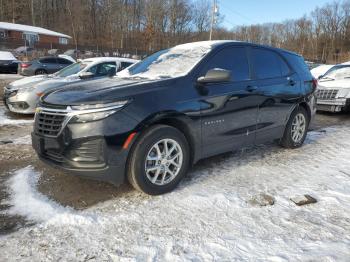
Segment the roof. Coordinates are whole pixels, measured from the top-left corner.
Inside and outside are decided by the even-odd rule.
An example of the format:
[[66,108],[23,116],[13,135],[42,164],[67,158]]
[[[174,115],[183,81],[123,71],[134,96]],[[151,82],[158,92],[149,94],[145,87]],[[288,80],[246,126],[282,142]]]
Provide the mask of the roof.
[[19,31],[23,32],[34,33],[45,35],[61,37],[68,38],[72,38],[69,36],[64,34],[49,30],[44,28],[26,25],[10,23],[6,22],[0,22],[0,29],[15,31]]
[[0,60],[17,60],[13,55],[11,52],[4,51],[0,51]]

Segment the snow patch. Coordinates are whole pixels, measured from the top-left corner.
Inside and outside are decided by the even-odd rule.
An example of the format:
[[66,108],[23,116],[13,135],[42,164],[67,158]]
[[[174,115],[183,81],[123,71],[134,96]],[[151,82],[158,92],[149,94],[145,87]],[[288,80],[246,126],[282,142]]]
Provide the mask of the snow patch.
[[13,144],[25,145],[29,145],[33,144],[31,142],[31,136],[29,135],[25,135],[27,136],[20,137],[13,140]]
[[[283,149],[277,146],[260,146],[256,148],[206,160],[195,166],[183,183],[173,192],[164,196],[151,197],[132,191],[83,211],[76,211],[70,208],[63,207],[37,192],[36,187],[40,175],[30,167],[17,171],[10,181],[12,212],[36,220],[38,224],[6,236],[0,245],[2,260],[13,260],[26,259],[30,261],[42,260],[49,258],[65,261],[69,260],[128,261],[133,260],[184,261],[346,261],[350,256],[350,212],[350,126],[334,128],[326,132],[311,132],[308,137],[311,142],[298,149],[292,150]],[[306,194],[314,196],[319,201],[312,205],[299,207],[290,201],[291,197]],[[264,193],[274,198],[274,205],[270,206],[251,205],[250,200]]]
[[6,113],[6,109],[4,107],[0,107],[0,126],[3,125],[18,125],[27,124],[31,124],[35,121],[32,119],[13,119],[9,118],[9,117]]
[[44,195],[38,192],[36,188],[40,175],[40,173],[36,172],[33,167],[29,166],[15,172],[8,182],[9,190],[11,195],[10,198],[9,203],[11,207],[8,211],[8,214],[25,216],[27,219],[38,222],[42,222],[65,225],[66,224],[77,224],[81,225],[95,223],[98,218],[90,215],[79,214],[74,210],[72,208],[64,207],[49,199]]

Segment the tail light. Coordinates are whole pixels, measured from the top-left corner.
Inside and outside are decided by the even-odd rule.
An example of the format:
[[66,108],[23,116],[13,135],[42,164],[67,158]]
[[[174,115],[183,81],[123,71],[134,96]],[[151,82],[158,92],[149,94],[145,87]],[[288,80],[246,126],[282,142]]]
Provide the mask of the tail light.
[[318,79],[313,78],[312,83],[312,87],[314,91],[316,90],[318,81],[316,80]]
[[20,67],[21,65],[21,68],[27,68],[31,66],[31,64],[29,63],[21,63]]

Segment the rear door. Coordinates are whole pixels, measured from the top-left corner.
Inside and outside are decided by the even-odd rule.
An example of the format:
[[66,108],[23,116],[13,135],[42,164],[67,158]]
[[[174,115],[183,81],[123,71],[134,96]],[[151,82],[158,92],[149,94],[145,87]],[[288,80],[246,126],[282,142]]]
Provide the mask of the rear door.
[[255,95],[250,89],[253,83],[251,79],[246,47],[226,47],[214,55],[201,70],[200,76],[204,76],[208,70],[217,68],[231,71],[232,77],[232,81],[221,83],[212,83],[197,87],[201,96],[201,115],[202,137],[202,152],[204,157],[236,149],[249,144],[253,143],[255,136],[254,132],[256,128],[256,124],[258,105]]
[[280,54],[273,50],[264,48],[252,47],[250,50],[250,60],[252,64],[253,72],[256,83],[258,93],[260,98],[257,124],[256,143],[261,143],[282,137],[287,122],[290,114],[294,108],[301,94],[300,80],[297,74],[292,71],[292,70],[285,60]]

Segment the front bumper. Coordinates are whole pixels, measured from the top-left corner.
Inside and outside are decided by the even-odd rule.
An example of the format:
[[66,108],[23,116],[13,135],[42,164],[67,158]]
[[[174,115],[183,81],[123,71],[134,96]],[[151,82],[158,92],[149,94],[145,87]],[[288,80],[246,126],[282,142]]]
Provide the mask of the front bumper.
[[334,98],[336,99],[322,100],[318,99],[317,102],[317,110],[322,111],[334,112],[338,112],[346,110],[348,110],[348,109],[350,105],[350,99],[344,98]]
[[5,88],[4,89],[4,94],[3,99],[4,103],[8,109],[12,112],[22,114],[34,114],[37,103],[39,99],[34,92],[21,92],[17,90],[13,90]]
[[32,145],[41,160],[49,165],[64,171],[69,174],[80,176],[96,180],[105,181],[117,185],[122,184],[125,179],[126,166],[128,154],[132,143],[125,149],[123,145],[127,138],[133,131],[137,124],[132,118],[121,112],[118,112],[102,120],[85,123],[69,123],[61,130],[57,136],[39,134],[37,127],[38,123],[36,118],[33,134],[32,132]]

